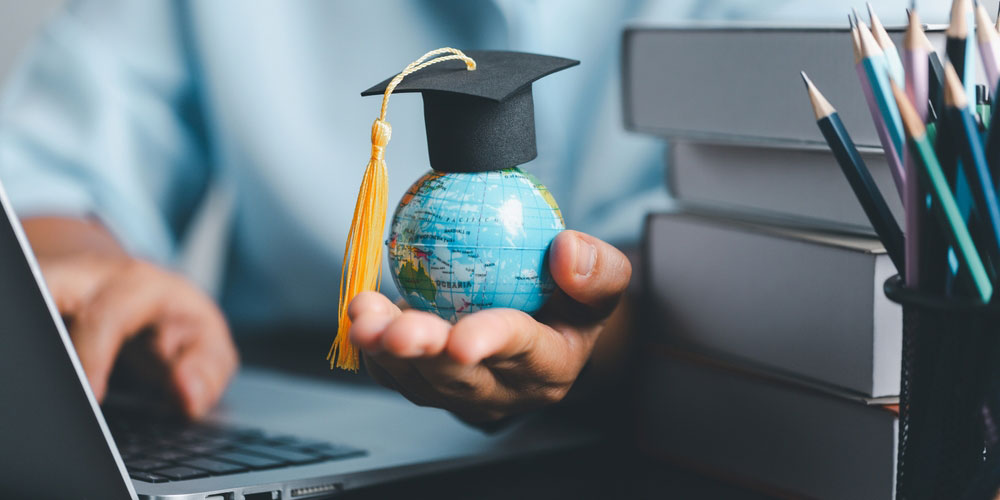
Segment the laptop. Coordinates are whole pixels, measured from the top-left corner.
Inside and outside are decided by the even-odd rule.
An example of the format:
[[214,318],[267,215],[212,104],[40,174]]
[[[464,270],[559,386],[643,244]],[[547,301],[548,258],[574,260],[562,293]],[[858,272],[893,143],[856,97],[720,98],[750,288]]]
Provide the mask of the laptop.
[[172,418],[169,412],[150,411],[150,406],[106,403],[103,409],[96,401],[23,232],[0,185],[0,498],[27,498],[255,500],[293,500],[327,497],[344,491],[414,476],[592,444],[597,440],[595,432],[568,422],[547,422],[545,416],[531,417],[491,435],[467,426],[442,410],[417,407],[392,391],[303,377],[256,368],[244,368],[237,374],[217,408],[206,420],[194,423]]

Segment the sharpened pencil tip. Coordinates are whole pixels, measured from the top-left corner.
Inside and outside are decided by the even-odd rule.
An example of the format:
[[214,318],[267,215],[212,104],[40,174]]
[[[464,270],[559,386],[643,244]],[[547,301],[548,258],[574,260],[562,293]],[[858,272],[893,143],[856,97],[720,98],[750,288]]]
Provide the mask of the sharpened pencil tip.
[[968,36],[970,28],[966,21],[966,14],[972,11],[972,6],[969,0],[953,0],[950,17],[950,22],[945,34],[951,38],[960,39],[964,39]]
[[814,112],[816,120],[820,120],[836,112],[833,107],[815,86],[803,70],[800,73],[807,90]]
[[963,85],[951,61],[946,61],[944,68],[943,95],[945,104],[951,107],[962,109],[968,106],[968,102]]
[[854,23],[851,14],[848,14],[847,17],[848,17],[849,25],[850,29],[854,30]]
[[905,132],[910,137],[917,137],[925,134],[925,128],[923,123],[909,99],[904,92],[895,82],[891,82],[890,84],[893,95],[899,109]]

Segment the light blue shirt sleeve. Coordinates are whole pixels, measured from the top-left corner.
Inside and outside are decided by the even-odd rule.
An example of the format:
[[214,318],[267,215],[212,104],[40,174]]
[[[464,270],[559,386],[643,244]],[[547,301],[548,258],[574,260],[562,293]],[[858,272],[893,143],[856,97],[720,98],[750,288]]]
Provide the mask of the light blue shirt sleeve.
[[0,111],[0,176],[20,217],[46,215],[97,217],[130,252],[162,263],[168,261],[176,250],[177,242],[206,187],[210,176],[201,122],[192,81],[194,70],[183,49],[183,26],[178,22],[181,3],[163,1],[121,2],[73,2],[53,19],[23,56],[7,85]]

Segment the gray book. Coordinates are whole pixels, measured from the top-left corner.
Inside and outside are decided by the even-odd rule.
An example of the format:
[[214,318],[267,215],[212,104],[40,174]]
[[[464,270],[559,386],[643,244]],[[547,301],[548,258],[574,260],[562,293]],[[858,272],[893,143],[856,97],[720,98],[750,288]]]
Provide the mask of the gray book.
[[[626,128],[659,136],[805,146],[826,147],[798,73],[804,70],[834,106],[858,147],[881,148],[855,69],[850,35],[847,29],[748,28],[742,27],[631,27],[625,31],[623,43],[623,108]],[[940,26],[928,29],[928,36],[934,45],[943,48],[945,35]],[[902,30],[889,30],[893,38],[901,48]]]
[[659,328],[652,334],[662,342],[769,369],[874,397],[899,394],[902,318],[901,308],[883,295],[883,282],[897,272],[877,239],[746,222],[693,214],[652,214],[647,219],[645,247],[648,298],[654,302]]
[[890,401],[857,398],[799,385],[722,365],[667,353],[654,353],[641,379],[638,428],[640,447],[648,454],[690,467],[704,473],[786,498],[859,499],[893,499],[898,418]]
[[[827,151],[712,144],[679,140],[673,142],[667,153],[668,187],[678,201],[687,206],[754,214],[763,217],[801,220],[841,230],[874,235],[874,231],[835,158]],[[901,227],[904,220],[903,209],[888,165],[883,154],[869,152],[861,155]]]

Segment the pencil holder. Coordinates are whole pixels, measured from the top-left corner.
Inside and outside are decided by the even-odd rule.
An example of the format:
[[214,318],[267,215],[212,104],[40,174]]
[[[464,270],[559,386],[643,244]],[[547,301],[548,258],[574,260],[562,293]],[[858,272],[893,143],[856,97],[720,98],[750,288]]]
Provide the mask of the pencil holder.
[[897,500],[994,498],[996,492],[987,463],[995,438],[987,396],[994,388],[994,367],[1000,360],[997,356],[997,338],[1000,333],[1000,310],[994,305],[983,305],[970,300],[946,298],[905,288],[897,275],[885,282],[885,294],[903,307],[902,365],[900,395],[896,495]]

